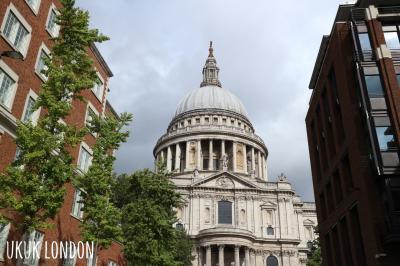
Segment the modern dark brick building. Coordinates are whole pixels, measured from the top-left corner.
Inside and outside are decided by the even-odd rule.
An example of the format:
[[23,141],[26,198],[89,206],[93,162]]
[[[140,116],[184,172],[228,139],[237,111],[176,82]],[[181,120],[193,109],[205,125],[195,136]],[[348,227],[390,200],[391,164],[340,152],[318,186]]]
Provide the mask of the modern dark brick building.
[[[19,51],[24,56],[23,60],[12,59],[3,56],[0,60],[0,171],[4,170],[14,159],[16,155],[16,146],[14,142],[16,129],[16,121],[28,119],[35,121],[40,115],[40,110],[34,113],[31,110],[42,83],[46,78],[39,72],[43,67],[43,58],[48,55],[53,44],[50,38],[58,34],[58,27],[54,22],[54,17],[61,5],[59,0],[0,0],[0,53],[6,51]],[[116,115],[111,106],[106,99],[108,90],[108,81],[112,73],[94,44],[88,52],[93,59],[99,76],[99,83],[93,88],[82,93],[87,103],[77,100],[73,100],[73,112],[64,122],[83,127],[90,115]],[[72,241],[77,242],[81,240],[80,231],[80,226],[82,214],[78,204],[80,190],[68,183],[67,190],[64,204],[54,221],[54,228],[42,231],[36,231],[29,237],[36,240],[51,242],[52,241]],[[95,143],[95,136],[88,134],[82,143],[71,152],[80,171],[87,169],[91,151],[90,147]],[[97,255],[97,265],[115,266],[124,264],[121,245],[116,242],[107,250],[103,250]],[[22,236],[17,234],[13,226],[0,226],[0,265],[16,265],[17,261],[4,259],[5,240],[21,240]],[[96,262],[79,259],[66,261],[49,259],[37,261],[21,261],[22,265],[95,265]]]
[[400,169],[399,165],[400,129],[400,1],[382,0],[360,0],[353,4],[340,5],[330,35],[323,37],[309,87],[313,90],[306,119],[309,146],[323,257],[325,265],[400,265]]

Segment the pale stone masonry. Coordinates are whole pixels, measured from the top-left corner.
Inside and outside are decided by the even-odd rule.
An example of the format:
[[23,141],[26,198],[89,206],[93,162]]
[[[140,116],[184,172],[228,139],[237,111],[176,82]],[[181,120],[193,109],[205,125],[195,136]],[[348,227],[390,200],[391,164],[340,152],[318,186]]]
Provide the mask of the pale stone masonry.
[[194,240],[195,245],[193,265],[200,266],[230,266],[234,265],[257,266],[273,266],[278,265],[289,266],[306,265],[309,242],[315,239],[313,228],[317,225],[315,204],[303,202],[297,195],[284,175],[279,176],[277,182],[268,182],[266,159],[268,155],[268,151],[262,139],[256,135],[243,104],[235,95],[223,88],[218,78],[219,70],[210,44],[209,54],[203,72],[203,81],[198,89],[193,90],[181,101],[165,135],[160,138],[154,150],[156,161],[164,161],[168,171],[173,172],[172,179],[185,201],[185,206],[177,210],[178,222],[176,226],[184,227]]

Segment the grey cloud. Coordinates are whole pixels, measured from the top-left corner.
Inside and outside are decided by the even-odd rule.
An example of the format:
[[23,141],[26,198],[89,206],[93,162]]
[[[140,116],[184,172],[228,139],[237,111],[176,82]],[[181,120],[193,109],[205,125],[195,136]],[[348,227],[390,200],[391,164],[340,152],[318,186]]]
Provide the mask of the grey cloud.
[[160,1],[114,0],[111,6],[107,0],[87,1],[79,0],[77,4],[90,11],[92,25],[111,37],[110,41],[98,46],[115,74],[111,82],[110,100],[117,111],[128,111],[134,114],[134,121],[130,127],[132,132],[129,141],[121,147],[117,154],[116,171],[128,172],[145,167],[153,167],[152,151],[156,141],[165,131],[181,98],[190,90],[199,86],[202,68],[207,55],[208,40],[214,40],[215,54],[221,71],[220,78],[223,85],[241,98],[259,135],[264,139],[269,150],[268,169],[270,180],[276,180],[277,175],[284,171],[298,193],[306,200],[313,200],[312,186],[304,119],[307,110],[310,93],[307,87],[322,36],[330,31],[339,1],[307,0],[303,1],[225,0],[180,0]]

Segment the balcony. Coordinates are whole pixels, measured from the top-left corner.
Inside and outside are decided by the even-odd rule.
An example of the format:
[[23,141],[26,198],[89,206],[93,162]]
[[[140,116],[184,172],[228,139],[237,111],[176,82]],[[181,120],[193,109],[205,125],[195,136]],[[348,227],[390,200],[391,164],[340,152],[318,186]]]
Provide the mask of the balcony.
[[237,127],[225,125],[219,125],[212,124],[208,125],[194,125],[176,129],[165,134],[157,141],[157,145],[158,145],[167,139],[172,138],[176,136],[190,134],[201,133],[205,133],[212,132],[229,134],[229,133],[237,135],[254,140],[263,146],[265,145],[262,139],[257,135],[253,133]]

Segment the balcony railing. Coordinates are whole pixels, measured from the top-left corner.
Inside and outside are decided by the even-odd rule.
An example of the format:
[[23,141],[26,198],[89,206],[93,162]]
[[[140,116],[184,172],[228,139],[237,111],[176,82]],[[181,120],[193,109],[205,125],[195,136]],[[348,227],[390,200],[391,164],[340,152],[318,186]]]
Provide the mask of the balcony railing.
[[187,133],[198,133],[196,132],[202,133],[200,132],[214,131],[226,133],[235,133],[241,135],[245,137],[251,138],[255,140],[261,144],[264,145],[262,138],[252,132],[247,131],[241,128],[235,127],[234,126],[220,125],[210,124],[212,125],[198,125],[188,126],[183,128],[179,128],[165,134],[157,141],[157,145],[167,139],[175,136]]

